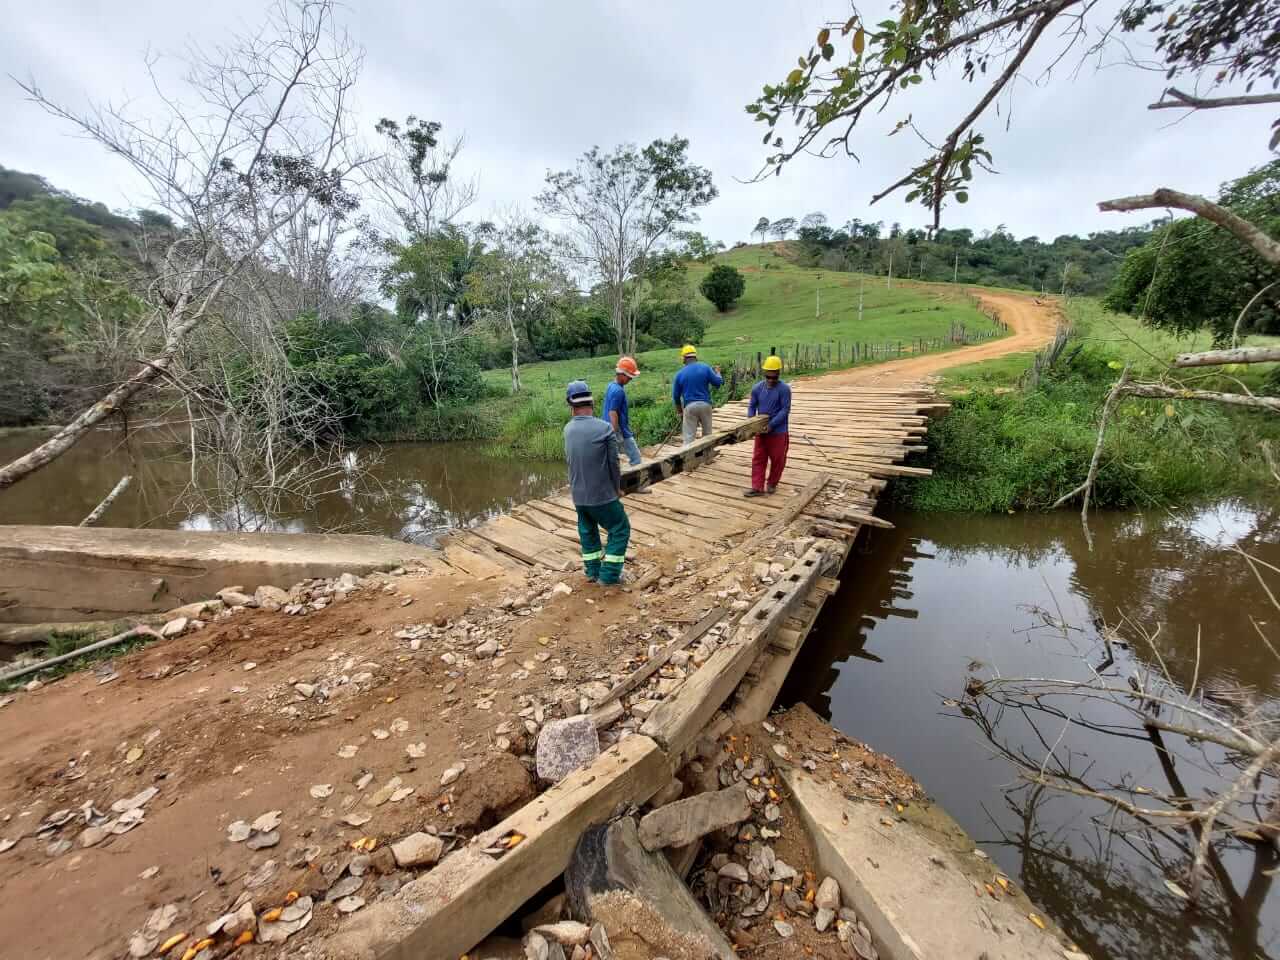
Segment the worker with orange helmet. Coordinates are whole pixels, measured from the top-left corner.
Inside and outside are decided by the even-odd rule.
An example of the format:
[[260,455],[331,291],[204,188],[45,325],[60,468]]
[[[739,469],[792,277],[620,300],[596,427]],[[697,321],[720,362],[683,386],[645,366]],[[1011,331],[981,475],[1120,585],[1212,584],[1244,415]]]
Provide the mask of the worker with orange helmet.
[[627,455],[630,466],[641,464],[642,456],[629,424],[628,400],[624,389],[626,384],[640,375],[636,361],[631,356],[621,356],[615,366],[615,381],[609,384],[604,397],[604,412],[616,435],[619,447]]

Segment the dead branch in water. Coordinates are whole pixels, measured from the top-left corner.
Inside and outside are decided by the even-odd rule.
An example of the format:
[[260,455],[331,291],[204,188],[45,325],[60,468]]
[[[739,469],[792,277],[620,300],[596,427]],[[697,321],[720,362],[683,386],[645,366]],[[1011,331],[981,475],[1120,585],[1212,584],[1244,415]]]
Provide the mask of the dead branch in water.
[[[1128,646],[1149,650],[1150,657],[1117,667],[1110,658],[1081,678],[995,676],[989,679],[968,678],[964,713],[1016,769],[1021,782],[1103,803],[1108,812],[1093,818],[1099,830],[1114,835],[1146,830],[1170,842],[1186,866],[1166,865],[1185,887],[1169,880],[1170,889],[1194,902],[1203,901],[1205,879],[1210,876],[1230,898],[1229,879],[1214,846],[1225,839],[1244,840],[1270,848],[1280,843],[1280,737],[1276,733],[1277,715],[1245,700],[1210,696],[1201,689],[1200,641],[1198,634],[1189,689],[1173,678],[1167,653],[1156,643],[1161,631],[1124,619],[1125,633],[1139,633]],[[1168,790],[1152,789],[1120,771],[1117,783],[1105,782],[1090,759],[1080,764],[1064,735],[1073,728],[1085,733],[1151,743],[1169,780]],[[1266,606],[1280,614],[1280,597],[1263,572],[1280,574],[1280,569],[1237,549],[1259,582]],[[1032,738],[1005,742],[996,729],[1002,717],[1017,717],[1031,726]],[[1178,758],[1208,775],[1197,790],[1190,792],[1174,768]],[[1116,632],[1105,624],[1094,623],[1096,643],[1110,647]],[[1273,655],[1280,655],[1264,630],[1265,621],[1253,620],[1261,641]]]
[[80,522],[79,526],[84,527],[93,526],[97,524],[110,506],[128,487],[134,478],[130,475],[124,475],[102,501]]

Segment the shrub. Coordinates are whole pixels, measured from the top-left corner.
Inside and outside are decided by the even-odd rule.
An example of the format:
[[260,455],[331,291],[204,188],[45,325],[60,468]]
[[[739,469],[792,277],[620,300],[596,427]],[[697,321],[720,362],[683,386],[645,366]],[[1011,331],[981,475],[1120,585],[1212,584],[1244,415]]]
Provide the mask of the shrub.
[[688,302],[676,300],[653,300],[642,305],[637,316],[637,331],[650,337],[658,345],[639,347],[639,349],[656,349],[662,346],[679,346],[685,343],[695,343],[701,340],[705,332],[705,321]]
[[705,297],[716,306],[720,312],[726,312],[733,303],[740,298],[745,290],[745,279],[737,269],[729,265],[719,264],[712,269],[703,279],[700,285],[700,290]]

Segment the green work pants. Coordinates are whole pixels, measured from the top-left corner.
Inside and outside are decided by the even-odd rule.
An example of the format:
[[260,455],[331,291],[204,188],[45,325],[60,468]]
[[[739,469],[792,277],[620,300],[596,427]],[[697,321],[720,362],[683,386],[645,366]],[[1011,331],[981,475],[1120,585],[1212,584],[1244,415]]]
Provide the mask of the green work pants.
[[[616,584],[620,581],[630,534],[630,525],[620,499],[605,504],[592,506],[577,506],[578,532],[586,576],[591,580],[598,580],[605,584]],[[607,544],[602,548],[599,527],[605,528],[607,535]]]

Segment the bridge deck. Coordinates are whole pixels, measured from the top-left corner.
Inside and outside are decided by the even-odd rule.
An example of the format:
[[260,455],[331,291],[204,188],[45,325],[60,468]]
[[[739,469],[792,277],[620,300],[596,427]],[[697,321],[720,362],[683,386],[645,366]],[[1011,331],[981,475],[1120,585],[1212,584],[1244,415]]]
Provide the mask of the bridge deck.
[[[812,498],[800,506],[800,515],[818,523],[829,534],[851,541],[862,524],[883,525],[872,517],[879,493],[892,476],[927,474],[927,470],[901,465],[910,452],[921,449],[929,412],[942,407],[926,388],[822,387],[801,383],[792,385],[791,439],[786,472],[775,496],[751,499],[740,496],[749,484],[751,449],[746,443],[718,447],[710,461],[653,485],[649,493],[625,497],[633,532],[632,557],[639,565],[638,579],[655,570],[665,555],[693,562],[712,554],[723,555],[753,531],[768,524],[796,506],[795,498],[809,493]],[[445,543],[442,564],[482,578],[541,567],[562,572],[577,568],[579,555],[574,508],[566,492],[517,506],[511,513],[450,536]],[[745,401],[736,401],[715,411],[716,431],[732,431],[748,424]],[[827,483],[815,496],[807,489],[818,479]]]

